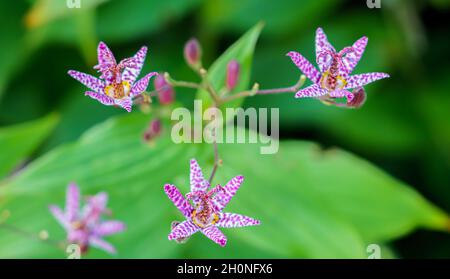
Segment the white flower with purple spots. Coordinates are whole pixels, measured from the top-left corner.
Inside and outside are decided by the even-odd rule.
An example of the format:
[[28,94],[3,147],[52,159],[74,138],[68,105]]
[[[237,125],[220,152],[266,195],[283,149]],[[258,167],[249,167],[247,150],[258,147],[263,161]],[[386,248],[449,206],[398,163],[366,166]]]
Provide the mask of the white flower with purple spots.
[[78,244],[83,253],[87,252],[88,248],[92,246],[103,250],[111,254],[115,254],[116,250],[112,245],[103,239],[104,236],[114,234],[125,230],[125,226],[123,222],[112,220],[106,221],[102,221],[102,215],[110,211],[105,207],[108,199],[107,193],[103,192],[89,198],[84,206],[80,211],[80,190],[76,184],[70,183],[67,189],[65,211],[57,206],[51,204],[49,207],[51,213],[67,232],[67,241],[71,244]]
[[358,40],[350,47],[346,47],[337,53],[335,48],[329,43],[325,34],[321,28],[318,28],[316,32],[316,61],[319,67],[319,71],[305,58],[300,54],[294,51],[288,53],[294,63],[314,84],[297,92],[295,96],[297,98],[311,97],[320,98],[337,98],[346,97],[349,104],[355,96],[349,89],[361,87],[377,80],[389,77],[387,73],[370,73],[350,75],[362,56],[368,41],[368,38],[364,36]]
[[72,70],[68,72],[69,75],[86,86],[93,91],[86,91],[85,95],[97,100],[104,105],[112,105],[119,106],[131,113],[133,98],[145,91],[148,85],[150,78],[158,74],[154,72],[148,74],[136,82],[136,80],[140,73],[147,53],[147,47],[142,47],[133,57],[124,59],[117,64],[113,54],[104,42],[100,42],[97,49],[98,55],[98,65],[94,66],[94,69],[98,70],[101,74],[99,79],[88,74]]
[[172,230],[168,236],[168,240],[175,240],[178,242],[182,242],[195,233],[199,231],[216,243],[222,246],[226,246],[227,238],[219,229],[220,227],[225,228],[250,226],[259,225],[260,221],[254,219],[240,214],[222,212],[225,207],[230,201],[239,188],[244,178],[243,176],[237,176],[232,179],[223,187],[218,185],[210,190],[210,183],[204,179],[202,172],[197,162],[193,159],[190,163],[190,182],[191,192],[184,197],[175,185],[165,184],[164,189],[169,198],[187,219],[180,223],[172,223]]

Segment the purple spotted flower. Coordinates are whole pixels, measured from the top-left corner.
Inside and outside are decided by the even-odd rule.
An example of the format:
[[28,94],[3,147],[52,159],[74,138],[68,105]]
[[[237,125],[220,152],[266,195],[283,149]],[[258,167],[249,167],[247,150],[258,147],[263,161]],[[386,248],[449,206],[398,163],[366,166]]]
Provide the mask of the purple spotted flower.
[[82,209],[80,209],[80,192],[79,188],[76,184],[70,183],[67,189],[65,211],[57,206],[53,205],[49,207],[51,213],[67,232],[67,241],[72,244],[78,244],[83,252],[87,252],[89,247],[95,247],[106,251],[111,254],[115,254],[116,250],[111,244],[102,239],[105,236],[113,234],[126,230],[123,222],[113,220],[107,221],[102,221],[101,215],[110,213],[106,206],[108,197],[107,193],[103,192],[88,198],[86,203]]
[[350,47],[346,47],[337,53],[335,48],[329,43],[325,34],[321,28],[318,28],[316,32],[316,61],[319,67],[319,71],[305,58],[299,53],[292,51],[288,53],[294,63],[314,84],[297,92],[295,96],[297,98],[309,97],[328,98],[335,98],[346,97],[349,104],[353,99],[355,95],[349,89],[361,87],[377,80],[389,77],[387,73],[370,73],[350,75],[362,56],[368,41],[368,38],[364,36],[358,40]]
[[97,100],[104,105],[112,105],[119,106],[130,112],[131,110],[133,98],[147,89],[150,78],[158,74],[154,72],[148,74],[136,82],[136,80],[139,75],[143,65],[147,51],[147,47],[142,47],[133,57],[124,59],[117,64],[113,54],[104,42],[100,42],[97,49],[98,55],[98,65],[94,66],[94,69],[98,70],[101,75],[99,79],[87,74],[73,70],[68,71],[69,75],[86,86],[93,91],[86,91],[85,95]]
[[219,185],[211,189],[208,181],[204,179],[202,172],[197,162],[193,159],[190,163],[190,180],[191,192],[184,197],[176,187],[167,183],[164,188],[165,192],[175,205],[187,219],[180,223],[172,223],[172,230],[168,236],[168,240],[175,240],[178,242],[183,242],[191,235],[199,231],[219,245],[225,246],[227,241],[226,236],[218,229],[221,227],[226,228],[259,225],[260,221],[254,219],[240,214],[222,212],[225,207],[233,197],[243,181],[244,176],[237,176],[232,179],[223,187]]

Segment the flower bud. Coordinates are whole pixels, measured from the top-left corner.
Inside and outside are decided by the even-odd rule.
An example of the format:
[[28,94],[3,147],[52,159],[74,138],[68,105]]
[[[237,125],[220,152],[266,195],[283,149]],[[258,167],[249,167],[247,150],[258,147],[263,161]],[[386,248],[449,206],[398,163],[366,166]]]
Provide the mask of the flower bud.
[[202,52],[201,47],[197,39],[193,38],[192,38],[185,44],[184,51],[184,56],[186,61],[188,65],[194,68],[198,68],[200,65],[201,58]]
[[159,102],[164,105],[170,104],[174,101],[174,97],[175,93],[173,87],[169,84],[167,82],[164,76],[163,75],[159,75],[154,78],[154,86],[157,91],[158,95]]
[[233,90],[236,86],[238,82],[240,70],[240,66],[238,62],[236,60],[232,60],[228,63],[227,67],[226,78],[226,86],[229,91]]
[[353,99],[347,102],[347,106],[353,108],[359,108],[364,104],[366,99],[366,95],[365,91],[363,87],[357,87],[359,88],[355,88],[352,93],[353,93],[354,96]]
[[155,119],[151,121],[148,128],[144,133],[143,137],[146,142],[150,141],[156,137],[161,133],[161,123],[160,119]]

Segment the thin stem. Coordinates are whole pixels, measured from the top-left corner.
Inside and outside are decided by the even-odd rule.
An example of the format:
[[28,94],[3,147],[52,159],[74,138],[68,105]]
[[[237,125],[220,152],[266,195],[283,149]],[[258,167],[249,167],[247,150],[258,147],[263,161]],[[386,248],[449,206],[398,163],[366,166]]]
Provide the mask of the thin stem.
[[[210,176],[209,181],[210,185],[212,181],[218,168],[220,159],[219,158],[218,148],[217,144],[216,127],[214,127],[212,131],[213,141],[214,159],[214,164],[213,169]],[[213,122],[215,119],[215,115],[213,118]]]
[[22,236],[28,238],[35,240],[35,241],[39,241],[59,249],[63,249],[64,251],[64,242],[62,241],[56,241],[48,239],[49,238],[45,239],[38,235],[33,233],[28,232],[9,224],[4,223],[0,223],[0,229],[4,229],[11,232]]
[[299,79],[295,85],[288,87],[283,88],[267,89],[262,90],[256,89],[255,91],[255,87],[258,87],[258,84],[255,84],[254,88],[252,90],[239,92],[235,94],[221,99],[221,103],[225,103],[230,101],[244,97],[253,96],[259,94],[261,95],[270,94],[293,93],[299,90],[303,85],[306,80],[306,76],[302,75],[301,75]]

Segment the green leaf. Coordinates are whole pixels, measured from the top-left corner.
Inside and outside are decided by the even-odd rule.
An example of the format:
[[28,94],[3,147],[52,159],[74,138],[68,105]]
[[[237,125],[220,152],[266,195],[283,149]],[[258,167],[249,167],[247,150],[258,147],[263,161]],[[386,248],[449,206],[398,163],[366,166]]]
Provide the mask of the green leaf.
[[[240,65],[240,73],[238,83],[233,91],[234,92],[238,92],[249,89],[248,88],[250,80],[253,55],[256,43],[264,25],[261,21],[252,28],[222,54],[211,66],[208,71],[207,79],[212,85],[216,91],[220,91],[225,86],[225,82],[227,65],[231,60],[237,60]],[[210,106],[212,102],[208,92],[204,90],[199,90],[198,96],[203,102],[205,108]],[[242,103],[243,99],[241,99],[225,104],[224,107],[237,107]]]
[[[367,257],[366,248],[368,244],[389,242],[419,227],[443,230],[447,229],[448,217],[413,190],[367,162],[341,150],[322,151],[315,143],[294,141],[281,142],[279,152],[273,155],[260,155],[260,144],[219,144],[219,151],[224,163],[218,170],[214,183],[223,184],[236,175],[245,175],[245,181],[226,210],[258,218],[263,222],[260,226],[237,229],[223,229],[229,240],[226,248],[221,248],[200,234],[196,234],[183,246],[167,240],[171,220],[182,220],[182,216],[164,194],[163,187],[164,183],[174,183],[184,194],[189,191],[189,159],[197,158],[206,176],[211,172],[213,159],[212,146],[204,144],[174,144],[170,138],[170,127],[165,123],[162,134],[152,146],[142,142],[141,136],[149,121],[149,116],[135,113],[107,121],[91,129],[76,143],[60,147],[35,161],[0,190],[0,213],[7,211],[10,217],[4,221],[9,227],[0,224],[2,235],[0,239],[0,257],[65,257],[64,252],[46,242],[36,240],[26,235],[46,230],[53,241],[65,239],[64,232],[48,212],[48,204],[63,205],[66,184],[76,180],[85,196],[106,190],[110,195],[109,206],[113,211],[113,217],[127,223],[128,231],[107,238],[119,249],[121,258],[245,258],[249,257],[268,258],[308,258]],[[92,248],[87,257],[94,258],[108,257],[105,253]],[[10,230],[11,226],[27,234]]]
[[25,123],[7,127],[0,128],[0,145],[2,149],[0,153],[0,178],[1,178],[7,175],[33,152],[47,137],[51,133],[58,122],[58,118],[54,113],[41,119]]

